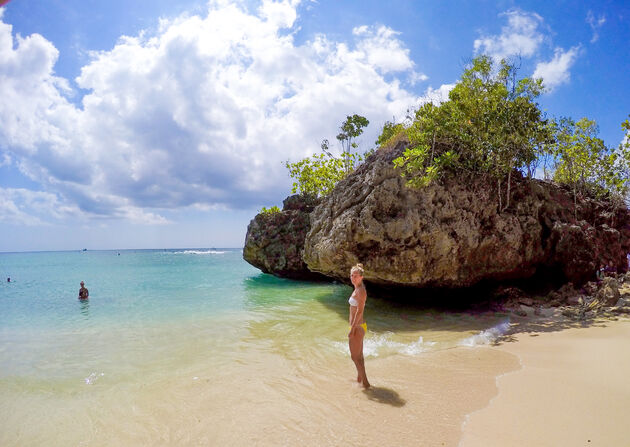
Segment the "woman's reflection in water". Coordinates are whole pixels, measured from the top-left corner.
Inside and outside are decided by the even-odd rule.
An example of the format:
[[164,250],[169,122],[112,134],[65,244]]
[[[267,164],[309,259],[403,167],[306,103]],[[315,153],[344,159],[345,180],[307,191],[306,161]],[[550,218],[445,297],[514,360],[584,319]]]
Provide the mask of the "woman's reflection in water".
[[83,300],[79,300],[80,306],[80,311],[83,316],[88,317],[89,317],[89,299],[85,299]]

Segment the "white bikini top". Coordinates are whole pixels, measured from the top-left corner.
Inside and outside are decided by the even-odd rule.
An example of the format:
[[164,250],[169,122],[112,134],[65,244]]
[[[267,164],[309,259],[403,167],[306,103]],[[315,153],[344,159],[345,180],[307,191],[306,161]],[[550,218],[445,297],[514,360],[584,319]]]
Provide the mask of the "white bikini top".
[[348,301],[351,306],[358,306],[358,301],[353,297],[355,296],[351,295]]

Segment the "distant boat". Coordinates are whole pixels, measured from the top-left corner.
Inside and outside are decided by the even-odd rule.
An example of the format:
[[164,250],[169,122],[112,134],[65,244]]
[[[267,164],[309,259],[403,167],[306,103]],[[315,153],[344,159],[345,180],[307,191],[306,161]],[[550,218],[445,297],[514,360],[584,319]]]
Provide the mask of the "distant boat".
[[83,248],[82,250],[83,252],[87,251],[87,248]]

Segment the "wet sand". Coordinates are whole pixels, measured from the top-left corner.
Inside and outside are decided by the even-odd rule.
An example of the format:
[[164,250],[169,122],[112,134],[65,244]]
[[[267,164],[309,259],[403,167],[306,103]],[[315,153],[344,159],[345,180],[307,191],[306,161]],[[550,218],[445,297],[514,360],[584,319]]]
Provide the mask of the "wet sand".
[[131,384],[112,387],[104,376],[78,395],[73,392],[54,397],[48,405],[30,392],[26,394],[17,389],[5,398],[12,403],[3,416],[0,444],[4,446],[33,445],[76,445],[105,446],[159,445],[354,446],[456,446],[461,436],[461,427],[467,414],[486,407],[497,392],[495,377],[518,368],[518,360],[514,355],[486,347],[463,347],[411,356],[400,355],[366,360],[366,366],[373,387],[366,392],[356,382],[356,371],[349,358],[318,358],[297,362],[269,352],[251,353],[242,364],[233,363],[226,369],[207,368],[181,371],[175,377],[147,380],[143,385]]
[[409,355],[400,354],[366,359],[366,366],[372,389],[365,391],[355,382],[356,371],[348,356],[323,351],[314,345],[303,351],[279,350],[272,339],[259,339],[253,348],[243,344],[219,362],[210,348],[201,351],[194,345],[189,353],[202,361],[183,366],[155,364],[155,372],[142,377],[113,378],[107,374],[94,378],[94,383],[80,387],[49,379],[41,382],[15,383],[6,388],[0,418],[0,446],[34,445],[201,445],[412,446],[625,446],[630,438],[630,426],[625,421],[630,404],[630,355],[630,320],[590,322],[586,328],[577,323],[524,321],[515,334],[496,346],[458,347]]
[[366,365],[373,387],[365,391],[355,382],[356,372],[351,362],[299,365],[281,358],[261,355],[255,370],[251,370],[235,395],[222,392],[235,387],[225,377],[222,381],[227,387],[220,390],[212,386],[204,386],[182,391],[197,410],[191,419],[182,418],[177,425],[169,423],[171,430],[161,437],[171,442],[206,442],[212,445],[246,445],[269,446],[288,445],[325,446],[456,446],[461,436],[461,427],[467,414],[485,407],[497,393],[496,376],[519,368],[518,360],[514,355],[483,347],[471,348],[458,348],[415,356],[394,356],[382,359],[368,359]]
[[630,425],[626,419],[630,410],[630,319],[615,320],[598,320],[582,327],[576,323],[559,322],[526,324],[513,340],[500,345],[496,350],[518,356],[522,365],[520,369],[497,377],[498,394],[487,407],[470,415],[466,421],[460,447],[517,446],[630,446]]

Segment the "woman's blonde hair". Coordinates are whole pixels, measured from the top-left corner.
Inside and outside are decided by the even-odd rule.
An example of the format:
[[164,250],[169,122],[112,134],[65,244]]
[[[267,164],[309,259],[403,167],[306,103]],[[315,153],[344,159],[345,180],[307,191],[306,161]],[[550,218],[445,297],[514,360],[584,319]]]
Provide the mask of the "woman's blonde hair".
[[352,273],[357,272],[362,276],[364,276],[364,269],[363,264],[359,263],[352,267],[350,272]]

